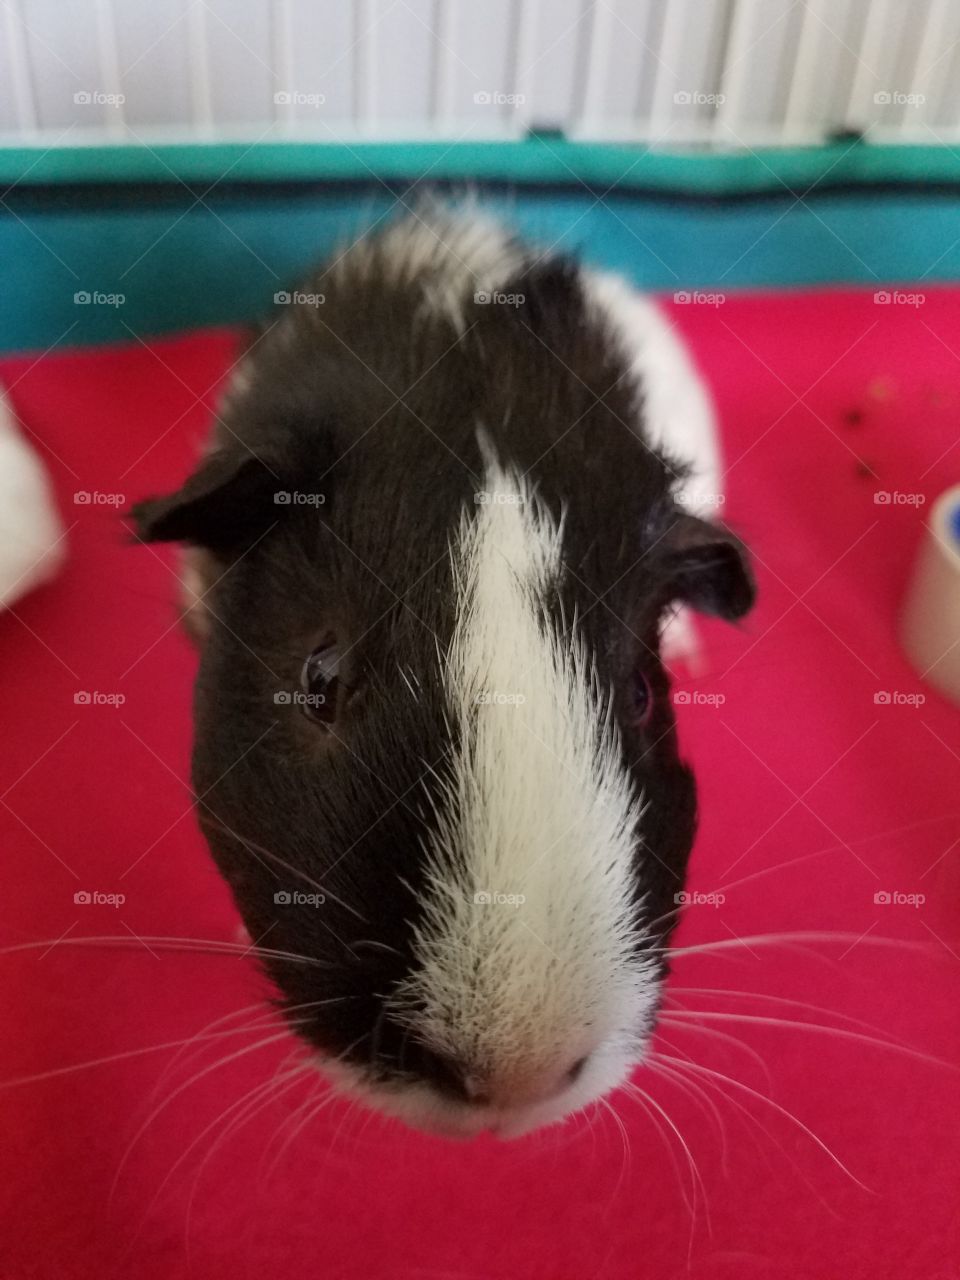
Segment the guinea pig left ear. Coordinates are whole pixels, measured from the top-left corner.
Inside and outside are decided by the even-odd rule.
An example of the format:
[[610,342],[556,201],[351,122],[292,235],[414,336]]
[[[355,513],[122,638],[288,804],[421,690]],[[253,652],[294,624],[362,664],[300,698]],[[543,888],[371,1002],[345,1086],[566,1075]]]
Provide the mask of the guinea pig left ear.
[[670,599],[683,601],[699,611],[729,620],[740,618],[749,611],[755,600],[756,588],[745,547],[738,538],[723,526],[686,513],[678,513],[659,545],[663,569],[669,583]]
[[280,504],[289,499],[275,470],[263,459],[249,452],[217,450],[208,455],[180,489],[171,495],[149,499],[135,505],[130,512],[139,538],[144,541],[181,541],[222,553],[235,551],[251,543],[275,522],[284,509]]

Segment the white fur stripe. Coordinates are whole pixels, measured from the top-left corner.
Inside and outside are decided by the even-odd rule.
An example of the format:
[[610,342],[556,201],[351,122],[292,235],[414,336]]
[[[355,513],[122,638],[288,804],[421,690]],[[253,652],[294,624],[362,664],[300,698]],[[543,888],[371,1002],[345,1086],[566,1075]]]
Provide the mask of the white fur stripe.
[[430,889],[416,946],[419,967],[400,996],[406,1017],[420,1038],[490,1082],[514,1089],[591,1053],[610,1038],[641,1036],[652,1010],[654,975],[634,954],[635,924],[629,905],[641,802],[622,759],[614,721],[575,625],[562,635],[547,608],[562,566],[562,530],[522,477],[496,460],[487,446],[485,486],[475,513],[466,513],[453,555],[459,617],[443,674],[458,748],[430,857]]

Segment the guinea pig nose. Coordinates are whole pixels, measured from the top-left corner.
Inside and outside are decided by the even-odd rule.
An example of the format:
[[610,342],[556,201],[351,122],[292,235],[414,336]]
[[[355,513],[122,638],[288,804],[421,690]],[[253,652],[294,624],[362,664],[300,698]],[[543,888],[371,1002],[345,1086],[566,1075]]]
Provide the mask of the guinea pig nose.
[[571,1084],[576,1082],[582,1074],[588,1062],[588,1056],[583,1056],[573,1063],[569,1069],[566,1076],[566,1081]]
[[559,1072],[553,1070],[501,1075],[493,1074],[490,1079],[468,1075],[462,1076],[462,1087],[465,1096],[472,1105],[480,1107],[510,1108],[547,1102],[560,1095],[580,1078],[589,1060],[588,1056],[584,1056]]
[[491,1092],[480,1078],[466,1074],[462,1079],[463,1091],[468,1101],[477,1106],[488,1106],[492,1100]]

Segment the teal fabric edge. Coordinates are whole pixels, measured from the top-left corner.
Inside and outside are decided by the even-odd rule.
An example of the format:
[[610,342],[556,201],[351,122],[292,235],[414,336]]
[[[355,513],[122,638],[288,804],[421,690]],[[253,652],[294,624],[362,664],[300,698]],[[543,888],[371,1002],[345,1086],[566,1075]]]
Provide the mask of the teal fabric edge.
[[644,289],[665,293],[853,285],[877,290],[895,282],[925,288],[960,280],[960,154],[946,148],[893,148],[848,141],[821,148],[728,154],[646,152],[642,148],[587,145],[549,136],[516,143],[315,145],[309,144],[225,144],[147,149],[120,146],[0,151],[0,182],[16,183],[0,213],[0,351],[44,351],[49,347],[125,342],[202,327],[244,323],[271,314],[277,295],[294,284],[311,264],[401,209],[395,193],[417,177],[463,183],[532,242],[576,254],[590,264],[620,272]]
[[794,190],[820,183],[931,183],[960,181],[960,153],[947,146],[893,146],[846,140],[821,146],[723,152],[654,150],[644,146],[580,142],[552,136],[534,136],[520,141],[459,142],[364,142],[331,144],[291,141],[134,145],[95,145],[0,148],[0,181],[6,185],[103,182],[360,180],[429,178],[437,181],[547,183],[583,181],[589,185],[638,186],[719,194],[764,190],[782,183]]

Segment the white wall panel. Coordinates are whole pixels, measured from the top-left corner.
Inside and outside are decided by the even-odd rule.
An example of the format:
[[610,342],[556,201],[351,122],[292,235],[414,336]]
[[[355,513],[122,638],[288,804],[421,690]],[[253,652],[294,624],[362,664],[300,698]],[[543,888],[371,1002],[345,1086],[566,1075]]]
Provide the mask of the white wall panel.
[[561,129],[571,137],[725,148],[814,142],[840,129],[866,129],[875,140],[960,143],[960,0],[7,0],[5,0],[0,5],[0,140],[48,145],[59,140],[147,141],[269,137],[351,141],[362,138],[515,138],[532,129]]

